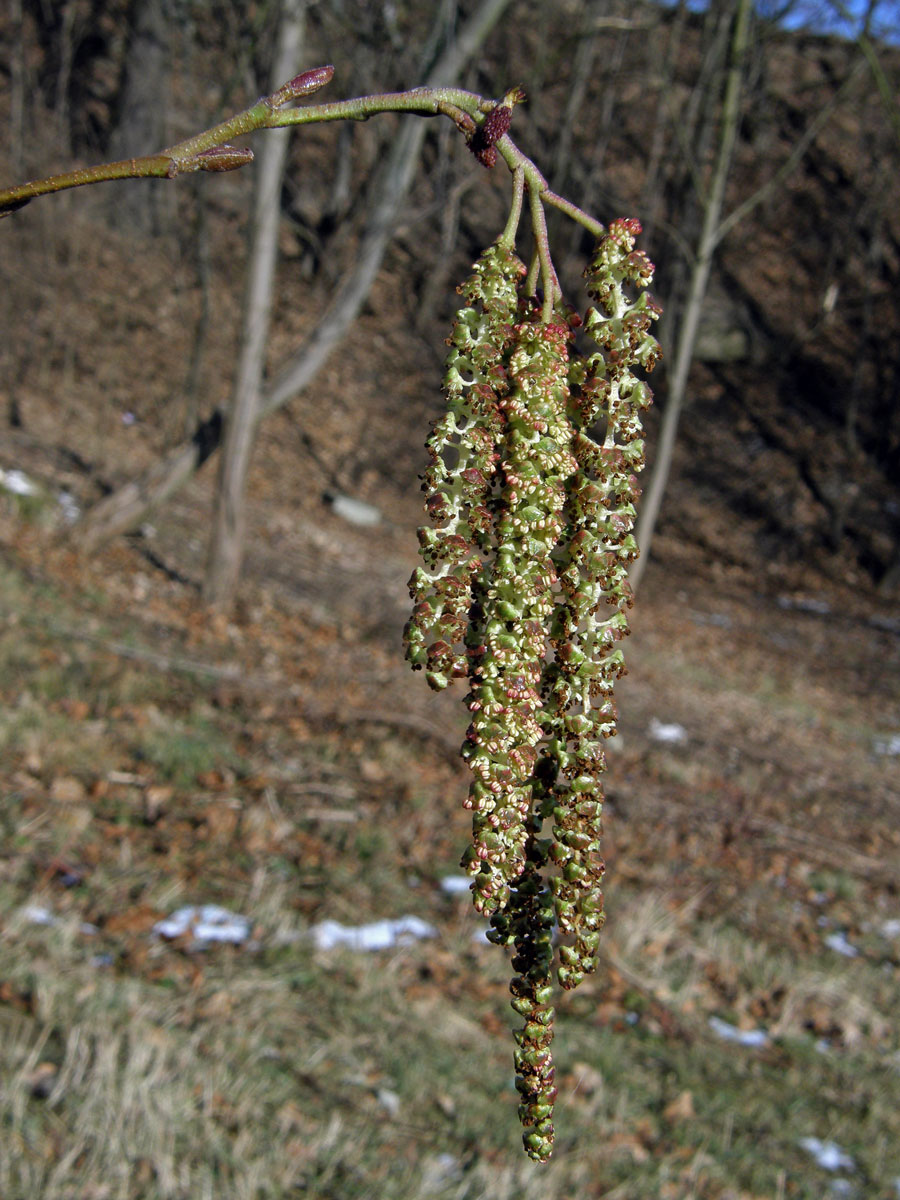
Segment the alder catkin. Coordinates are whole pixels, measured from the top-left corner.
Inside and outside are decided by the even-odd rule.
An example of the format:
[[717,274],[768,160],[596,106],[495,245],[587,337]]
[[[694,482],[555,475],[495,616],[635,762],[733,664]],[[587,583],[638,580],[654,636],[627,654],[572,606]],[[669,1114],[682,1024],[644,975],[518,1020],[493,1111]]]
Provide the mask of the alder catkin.
[[439,690],[457,677],[468,677],[471,720],[461,752],[473,775],[465,805],[473,814],[473,839],[462,860],[471,877],[475,908],[491,919],[490,941],[513,947],[512,1007],[524,1020],[516,1035],[515,1063],[526,1152],[544,1162],[552,1152],[554,1096],[552,978],[555,928],[559,933],[557,979],[570,989],[596,968],[603,916],[601,837],[603,742],[616,731],[615,682],[625,671],[619,642],[628,632],[626,613],[632,602],[626,569],[638,552],[632,532],[643,451],[640,417],[653,395],[633,368],[652,369],[660,350],[649,329],[661,310],[645,292],[653,266],[634,246],[639,222],[619,219],[604,234],[586,273],[593,300],[583,326],[598,348],[585,358],[570,354],[580,320],[559,302],[548,320],[535,296],[525,294],[525,268],[510,250],[496,244],[482,255],[461,292],[467,302],[453,324],[445,383],[448,410],[427,442],[431,460],[423,480],[431,525],[418,531],[424,564],[409,580],[414,609],[405,631],[407,658]]

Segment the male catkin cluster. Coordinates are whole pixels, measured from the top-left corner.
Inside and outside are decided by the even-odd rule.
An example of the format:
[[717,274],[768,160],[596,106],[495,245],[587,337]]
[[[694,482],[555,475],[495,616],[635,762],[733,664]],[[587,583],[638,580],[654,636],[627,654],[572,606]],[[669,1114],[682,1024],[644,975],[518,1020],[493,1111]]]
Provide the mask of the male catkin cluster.
[[405,632],[408,658],[436,690],[466,676],[471,721],[462,750],[473,776],[465,804],[473,813],[473,840],[462,861],[472,880],[475,908],[491,918],[491,941],[513,946],[512,1007],[524,1018],[514,1054],[526,1150],[539,1162],[548,1158],[553,1142],[552,987],[554,926],[560,932],[558,982],[571,989],[595,968],[603,910],[600,846],[604,739],[615,732],[614,682],[625,672],[619,642],[628,632],[626,611],[632,602],[626,569],[638,552],[632,534],[638,490],[634,474],[643,464],[640,412],[652,402],[650,389],[632,371],[652,369],[660,350],[649,329],[660,311],[646,292],[653,266],[634,246],[639,222],[619,219],[610,226],[585,274],[594,301],[583,326],[598,348],[583,358],[572,353],[579,317],[558,302],[548,321],[543,306],[525,290],[526,270],[510,248],[498,243],[483,253],[461,292],[465,300],[451,333],[446,379],[447,411],[428,440],[430,463],[423,479],[431,525],[419,531],[423,562],[409,582],[414,608]]

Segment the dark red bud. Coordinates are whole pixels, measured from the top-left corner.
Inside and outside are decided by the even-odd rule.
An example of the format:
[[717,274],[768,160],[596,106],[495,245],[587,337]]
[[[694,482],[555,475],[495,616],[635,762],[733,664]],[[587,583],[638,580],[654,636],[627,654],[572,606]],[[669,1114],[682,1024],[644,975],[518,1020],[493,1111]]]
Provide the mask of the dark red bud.
[[273,108],[279,108],[292,101],[316,92],[330,82],[334,73],[334,67],[329,65],[323,67],[311,69],[296,76],[277,91],[271,98],[269,102]]

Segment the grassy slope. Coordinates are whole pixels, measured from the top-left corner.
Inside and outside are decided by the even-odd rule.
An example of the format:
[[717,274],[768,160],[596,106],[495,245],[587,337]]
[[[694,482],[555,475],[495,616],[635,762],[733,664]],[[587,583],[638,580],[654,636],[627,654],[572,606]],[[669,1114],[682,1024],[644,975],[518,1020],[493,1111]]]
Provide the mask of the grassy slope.
[[[140,572],[125,550],[84,565],[11,522],[4,523],[11,564],[2,576],[2,823],[0,974],[0,1195],[12,1197],[635,1197],[823,1197],[830,1178],[797,1143],[805,1136],[834,1141],[855,1160],[850,1195],[890,1198],[900,1173],[898,1104],[898,943],[879,932],[898,913],[895,764],[870,752],[896,675],[896,639],[846,617],[822,618],[719,596],[713,613],[700,592],[648,598],[638,619],[620,751],[612,760],[608,830],[610,878],[604,971],[561,1005],[556,1049],[561,1088],[558,1155],[547,1169],[534,1168],[518,1151],[504,961],[498,951],[473,941],[479,927],[466,902],[440,893],[465,836],[464,778],[445,753],[457,730],[435,739],[425,695],[386,706],[420,719],[391,727],[369,720],[381,696],[406,696],[402,667],[378,638],[353,648],[354,682],[341,694],[327,672],[344,653],[338,630],[299,622],[284,596],[251,586],[244,621],[204,628],[185,589]],[[304,931],[325,916],[349,922],[416,911],[438,927],[437,939],[373,956],[315,952]],[[218,901],[247,914],[255,925],[253,946],[197,951],[152,940],[149,926],[180,903]],[[709,1015],[773,1035],[767,1047],[749,1050],[715,1038]],[[677,747],[647,741],[650,716],[684,723],[691,740]],[[823,937],[840,929],[862,953],[850,960],[827,948]],[[44,904],[59,921],[35,926],[22,909]],[[848,666],[835,670],[831,637],[839,626]]]

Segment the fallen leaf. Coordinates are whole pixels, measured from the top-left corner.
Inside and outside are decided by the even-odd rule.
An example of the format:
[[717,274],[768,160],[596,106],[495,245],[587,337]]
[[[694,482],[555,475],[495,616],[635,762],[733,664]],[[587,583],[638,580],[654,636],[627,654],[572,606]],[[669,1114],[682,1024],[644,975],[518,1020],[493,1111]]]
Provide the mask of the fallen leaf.
[[50,798],[58,803],[69,804],[76,804],[85,799],[86,790],[82,782],[73,776],[59,776],[53,779],[50,789]]
[[663,1118],[671,1124],[692,1119],[695,1115],[692,1092],[688,1090],[684,1090],[663,1109]]

